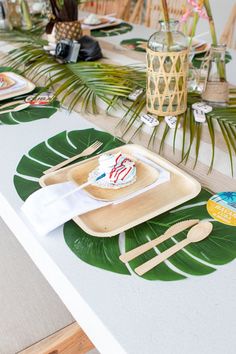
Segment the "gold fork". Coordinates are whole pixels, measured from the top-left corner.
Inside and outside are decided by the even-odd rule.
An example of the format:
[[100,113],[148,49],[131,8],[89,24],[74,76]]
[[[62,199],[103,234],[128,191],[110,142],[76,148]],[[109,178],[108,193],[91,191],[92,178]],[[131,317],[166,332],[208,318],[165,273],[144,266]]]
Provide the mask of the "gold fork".
[[59,169],[76,160],[81,157],[88,156],[92,154],[101,147],[103,143],[99,141],[95,141],[95,142],[84,150],[79,154],[67,159],[64,161],[44,171],[43,173],[46,174],[53,172]]

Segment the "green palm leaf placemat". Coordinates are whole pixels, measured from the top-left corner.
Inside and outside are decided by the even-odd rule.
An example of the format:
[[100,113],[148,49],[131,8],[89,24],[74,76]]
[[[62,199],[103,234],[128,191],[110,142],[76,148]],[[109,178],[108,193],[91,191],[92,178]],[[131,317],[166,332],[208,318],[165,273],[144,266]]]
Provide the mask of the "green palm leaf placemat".
[[[130,262],[128,266],[124,265],[119,259],[121,242],[123,237],[123,243],[126,251],[130,250],[139,245],[162,234],[170,226],[182,220],[198,218],[202,220],[210,218],[206,210],[206,203],[212,194],[203,189],[196,198],[174,209],[133,228],[120,235],[109,238],[97,238],[89,235],[85,232],[72,221],[66,223],[63,230],[65,241],[71,250],[83,261],[93,266],[113,272],[126,275],[131,275],[137,266],[150,259],[158,253],[163,251],[186,237],[187,231],[181,233],[150,251]],[[14,177],[14,185],[19,196],[24,200],[32,193],[40,187],[37,181],[42,175],[43,171],[50,166],[58,163],[80,152],[96,140],[103,141],[102,149],[96,152],[98,154],[124,144],[110,134],[90,129],[67,132],[65,131],[34,147],[22,157],[16,169],[16,173]],[[213,231],[209,238],[199,243],[190,245],[170,258],[167,262],[161,264],[143,276],[143,279],[168,281],[181,280],[193,276],[202,276],[216,271],[218,267],[228,263],[236,258],[236,228],[213,221]]]
[[[10,125],[14,125],[22,123],[25,123],[41,119],[46,119],[51,117],[57,110],[59,106],[59,102],[55,100],[55,101],[51,102],[49,106],[30,106],[22,111],[0,114],[0,124]],[[14,100],[19,100],[15,96],[14,99],[11,98],[0,102],[0,112],[1,110],[1,104],[3,104],[12,102],[12,106],[7,107],[2,110],[13,108],[14,106]],[[19,96],[19,99],[23,101],[27,96],[35,94],[43,89],[41,88],[36,88],[35,90],[29,93]],[[15,72],[11,67],[0,67],[0,73],[12,71]]]
[[124,34],[131,31],[133,28],[133,26],[128,23],[124,22],[121,22],[121,23],[115,26],[111,27],[109,27],[91,31],[91,35],[94,37],[107,37],[119,35]]
[[146,52],[146,48],[148,40],[143,38],[134,38],[130,39],[124,40],[120,42],[120,45],[128,49],[141,52]]
[[[95,154],[123,145],[121,141],[115,138],[111,135],[107,133],[98,131],[94,129],[87,129],[83,130],[73,131],[70,132],[64,131],[41,143],[34,147],[25,155],[21,159],[16,169],[17,174],[14,177],[14,184],[19,195],[24,201],[34,191],[40,188],[40,187],[37,181],[43,174],[46,169],[63,161],[67,158],[78,154],[97,140],[101,141],[103,143],[102,150],[97,150]],[[87,157],[79,159],[82,160]]]

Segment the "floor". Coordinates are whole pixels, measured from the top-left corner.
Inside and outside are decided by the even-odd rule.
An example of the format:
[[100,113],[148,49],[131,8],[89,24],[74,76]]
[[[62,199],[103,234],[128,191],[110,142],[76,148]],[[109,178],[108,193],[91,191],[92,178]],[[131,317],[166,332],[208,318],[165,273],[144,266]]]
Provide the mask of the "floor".
[[11,232],[0,218],[0,258],[1,262],[0,273],[0,312],[1,316],[0,327],[0,354],[13,354],[39,341],[75,321],[63,304],[35,266]]

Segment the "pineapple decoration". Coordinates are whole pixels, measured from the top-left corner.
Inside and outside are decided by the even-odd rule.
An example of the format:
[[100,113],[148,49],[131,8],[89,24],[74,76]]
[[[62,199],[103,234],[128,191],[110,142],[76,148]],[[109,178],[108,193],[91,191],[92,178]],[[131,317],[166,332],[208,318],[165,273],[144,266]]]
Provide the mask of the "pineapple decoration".
[[82,36],[82,31],[80,22],[78,20],[78,6],[82,0],[50,0],[51,7],[52,11],[52,15],[49,23],[46,28],[46,33],[49,34],[51,33],[54,26],[55,26],[55,32],[56,40],[58,41],[62,39],[66,39],[77,40]]
[[82,36],[82,32],[81,25],[79,21],[67,21],[65,22],[57,22],[55,25],[55,33],[56,41],[58,41],[62,39],[66,39],[77,40]]

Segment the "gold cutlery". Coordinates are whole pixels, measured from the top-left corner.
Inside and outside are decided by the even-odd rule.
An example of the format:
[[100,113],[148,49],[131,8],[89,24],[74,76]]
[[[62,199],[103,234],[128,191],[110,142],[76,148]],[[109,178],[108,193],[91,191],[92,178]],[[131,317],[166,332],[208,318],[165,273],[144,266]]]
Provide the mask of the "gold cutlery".
[[43,173],[46,174],[53,172],[65,166],[81,157],[88,156],[92,154],[96,151],[101,147],[103,143],[99,141],[95,141],[95,142],[84,150],[79,154],[67,159],[60,163],[44,171]]
[[121,255],[120,255],[119,259],[123,262],[125,263],[130,261],[149,250],[163,242],[167,240],[173,236],[191,227],[199,222],[199,220],[197,219],[194,219],[190,220],[185,220],[177,223],[168,228],[163,235],[159,236],[158,237],[127,252]]
[[186,238],[177,244],[163,252],[158,255],[135,269],[136,273],[141,276],[155,267],[177,252],[191,243],[193,243],[201,241],[208,237],[211,232],[212,232],[213,226],[210,222],[204,221],[206,222],[201,222],[191,228],[188,233]]
[[6,110],[2,111],[0,111],[0,114],[11,113],[12,113],[16,112],[21,111],[29,107],[31,105],[28,103],[25,103],[21,104],[11,109]]

